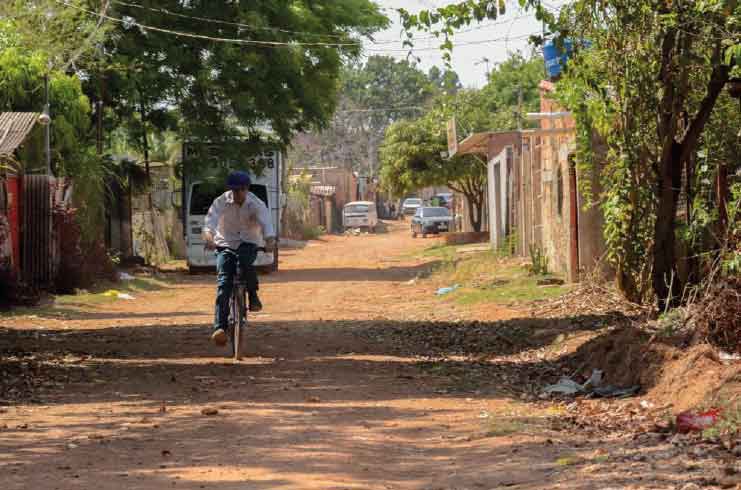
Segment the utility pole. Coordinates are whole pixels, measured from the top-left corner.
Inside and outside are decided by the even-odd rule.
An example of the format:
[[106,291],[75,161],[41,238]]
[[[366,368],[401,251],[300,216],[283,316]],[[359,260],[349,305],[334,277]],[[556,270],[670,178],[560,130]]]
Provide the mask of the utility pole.
[[518,99],[517,122],[517,126],[518,130],[523,130],[522,125],[523,126],[522,122],[523,110],[523,91],[521,83],[518,87]]
[[481,64],[485,64],[486,70],[486,74],[487,82],[488,82],[490,74],[490,69],[489,67],[490,61],[487,57],[483,57],[475,63],[475,67]]
[[51,167],[50,140],[50,132],[51,128],[50,111],[49,82],[49,76],[47,72],[44,78],[45,94],[45,99],[44,114],[46,117],[45,133],[46,173],[48,175],[52,175]]

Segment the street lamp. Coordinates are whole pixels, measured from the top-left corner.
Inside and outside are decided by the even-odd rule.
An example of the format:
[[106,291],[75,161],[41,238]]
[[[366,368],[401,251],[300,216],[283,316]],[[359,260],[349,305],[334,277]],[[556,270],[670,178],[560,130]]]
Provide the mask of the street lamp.
[[46,174],[51,176],[51,161],[50,138],[50,128],[51,122],[49,98],[49,83],[48,74],[44,76],[45,94],[45,99],[46,99],[43,112],[39,118],[38,121],[41,125],[45,127],[45,145],[46,167]]

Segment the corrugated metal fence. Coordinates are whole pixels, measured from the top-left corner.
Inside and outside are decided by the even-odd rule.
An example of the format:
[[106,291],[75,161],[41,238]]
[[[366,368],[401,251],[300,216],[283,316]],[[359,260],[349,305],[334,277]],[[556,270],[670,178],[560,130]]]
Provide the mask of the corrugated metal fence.
[[25,175],[23,182],[23,195],[22,262],[21,272],[23,282],[27,284],[41,287],[51,284],[55,275],[54,266],[57,262],[57,248],[53,239],[52,216],[53,194],[52,189],[54,180],[44,175]]

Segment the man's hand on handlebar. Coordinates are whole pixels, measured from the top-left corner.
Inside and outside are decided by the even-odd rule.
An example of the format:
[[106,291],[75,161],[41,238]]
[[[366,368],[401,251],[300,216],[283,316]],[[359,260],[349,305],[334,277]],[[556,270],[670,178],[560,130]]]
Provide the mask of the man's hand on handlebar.
[[203,234],[203,238],[205,242],[204,248],[207,250],[215,250],[216,248],[213,235],[212,233],[208,231],[204,231]]

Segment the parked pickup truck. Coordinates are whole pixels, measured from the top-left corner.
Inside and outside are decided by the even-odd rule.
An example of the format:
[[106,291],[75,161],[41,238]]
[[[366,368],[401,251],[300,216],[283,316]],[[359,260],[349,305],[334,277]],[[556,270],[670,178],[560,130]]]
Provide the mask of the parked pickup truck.
[[419,207],[411,221],[411,229],[412,237],[415,238],[420,234],[424,238],[428,234],[435,234],[449,231],[452,227],[453,219],[448,209],[444,207]]

